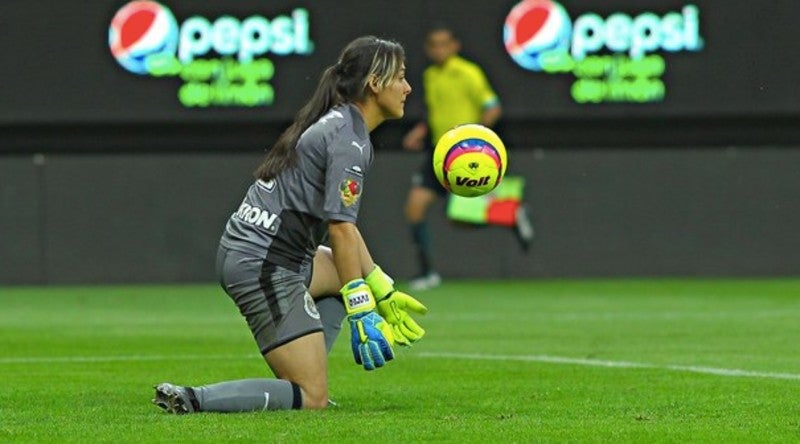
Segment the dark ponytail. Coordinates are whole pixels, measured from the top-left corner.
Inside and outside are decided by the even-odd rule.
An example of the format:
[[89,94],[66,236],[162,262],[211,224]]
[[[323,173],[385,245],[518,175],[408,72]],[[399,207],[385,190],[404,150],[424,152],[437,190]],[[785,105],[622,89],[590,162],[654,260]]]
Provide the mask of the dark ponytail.
[[335,65],[326,69],[323,73],[317,88],[312,97],[299,111],[295,117],[294,121],[281,135],[265,157],[263,161],[256,171],[255,176],[263,180],[268,180],[276,177],[278,173],[296,164],[297,154],[295,147],[302,133],[322,116],[328,110],[340,102],[337,92],[337,77]]
[[296,146],[301,134],[332,108],[342,103],[359,101],[365,98],[369,76],[376,76],[379,85],[385,87],[399,74],[404,60],[404,52],[401,44],[367,35],[354,40],[343,50],[336,64],[329,67],[323,72],[316,89],[311,98],[297,113],[293,122],[281,135],[269,151],[255,173],[256,178],[267,180],[275,178],[282,171],[295,165],[297,161]]

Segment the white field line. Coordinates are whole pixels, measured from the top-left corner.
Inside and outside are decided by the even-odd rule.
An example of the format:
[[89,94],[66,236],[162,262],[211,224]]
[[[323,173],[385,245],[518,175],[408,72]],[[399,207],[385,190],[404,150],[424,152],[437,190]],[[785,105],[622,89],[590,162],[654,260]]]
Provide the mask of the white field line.
[[713,313],[705,312],[607,312],[600,313],[596,312],[579,312],[535,313],[521,312],[509,314],[481,313],[442,313],[428,314],[430,318],[449,321],[487,321],[514,318],[522,318],[527,320],[536,319],[542,319],[552,321],[612,321],[625,320],[636,321],[669,320],[748,319],[759,318],[796,318],[800,310],[783,309],[781,310],[766,310],[743,312],[718,311]]
[[[613,368],[625,368],[658,369],[683,372],[706,374],[729,377],[741,377],[788,380],[800,380],[800,374],[754,371],[738,369],[719,368],[699,366],[641,363],[636,362],[575,358],[544,355],[488,355],[482,354],[421,352],[406,355],[406,357],[460,359],[463,360],[535,362],[541,363]],[[109,362],[181,361],[239,360],[255,359],[255,355],[132,355],[128,356],[103,356],[21,357],[0,357],[0,365],[8,364],[100,363]]]
[[115,362],[131,362],[164,361],[173,360],[177,362],[184,361],[219,360],[242,360],[252,358],[257,355],[243,356],[245,355],[131,355],[125,356],[121,355],[119,356],[55,356],[49,357],[45,356],[39,357],[4,357],[0,358],[0,364],[32,364],[45,363],[49,364],[56,363],[92,363]]
[[460,353],[442,353],[422,352],[415,355],[426,358],[441,358],[494,361],[511,361],[532,362],[600,367],[660,369],[675,371],[707,374],[730,377],[743,377],[790,380],[800,380],[800,374],[768,372],[698,366],[676,365],[664,365],[645,363],[576,358],[542,355],[491,355]]

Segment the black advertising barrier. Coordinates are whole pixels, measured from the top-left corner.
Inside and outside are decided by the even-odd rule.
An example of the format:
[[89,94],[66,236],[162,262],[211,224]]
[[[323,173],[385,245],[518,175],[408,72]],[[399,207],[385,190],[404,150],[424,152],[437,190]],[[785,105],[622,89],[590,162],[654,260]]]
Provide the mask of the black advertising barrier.
[[[800,14],[800,1],[774,0],[759,3],[722,0],[650,1],[620,0],[404,1],[354,1],[249,0],[196,2],[183,0],[131,1],[85,0],[79,3],[7,0],[0,3],[3,31],[0,43],[2,86],[0,101],[0,126],[67,124],[201,124],[211,122],[263,123],[287,121],[311,92],[321,68],[333,62],[340,48],[357,35],[374,34],[398,40],[407,47],[410,78],[419,92],[419,74],[425,62],[421,44],[427,25],[440,21],[453,25],[463,42],[465,55],[481,62],[499,92],[509,119],[580,119],[640,117],[701,117],[800,116],[800,88],[796,84],[793,61],[800,52],[800,43],[794,21]],[[407,114],[414,119],[422,115],[421,94],[416,94]]]

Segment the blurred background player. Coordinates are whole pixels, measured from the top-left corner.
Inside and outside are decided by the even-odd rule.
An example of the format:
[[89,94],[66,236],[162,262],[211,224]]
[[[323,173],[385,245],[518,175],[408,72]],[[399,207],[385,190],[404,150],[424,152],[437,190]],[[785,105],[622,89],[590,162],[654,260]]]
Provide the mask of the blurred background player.
[[[428,150],[421,166],[412,178],[412,184],[408,194],[404,209],[418,257],[419,275],[409,282],[411,290],[422,290],[439,286],[442,277],[435,271],[432,258],[432,244],[427,219],[429,209],[438,197],[445,197],[448,193],[438,182],[432,169],[431,158],[433,148],[441,136],[448,130],[460,124],[478,123],[491,128],[497,123],[502,114],[501,104],[482,69],[476,64],[460,56],[461,45],[452,28],[439,23],[428,31],[425,41],[425,52],[431,63],[423,72],[423,85],[425,102],[427,110],[427,122],[419,122],[403,138],[403,148],[412,151]],[[522,206],[518,223],[518,235],[526,248],[533,233]]]
[[[154,403],[170,413],[223,412],[294,409],[321,409],[328,405],[327,353],[333,345],[345,316],[350,326],[352,350],[356,363],[371,371],[393,358],[392,344],[407,345],[421,338],[424,332],[406,313],[406,309],[422,313],[427,308],[406,294],[394,291],[393,282],[375,263],[356,225],[365,178],[375,156],[368,133],[387,119],[402,118],[410,86],[405,78],[404,51],[398,43],[369,36],[355,39],[342,52],[337,62],[325,70],[313,96],[297,114],[294,123],[281,135],[256,172],[256,181],[250,186],[239,209],[230,216],[220,242],[216,265],[221,285],[245,317],[260,351],[276,378],[240,379],[193,387],[165,383],[157,384]],[[331,248],[321,245],[327,235]]]

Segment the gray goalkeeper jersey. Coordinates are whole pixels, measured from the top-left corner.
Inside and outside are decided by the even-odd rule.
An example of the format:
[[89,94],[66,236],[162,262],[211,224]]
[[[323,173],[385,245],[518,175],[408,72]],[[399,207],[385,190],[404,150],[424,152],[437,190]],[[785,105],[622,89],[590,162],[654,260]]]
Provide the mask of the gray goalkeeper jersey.
[[302,263],[310,261],[327,234],[327,222],[331,220],[356,223],[366,175],[373,159],[373,150],[363,118],[353,105],[345,104],[334,108],[322,117],[302,134],[296,146],[298,158],[296,166],[283,171],[276,179],[267,181],[258,180],[250,186],[240,206],[229,218],[220,242],[224,247],[248,253],[274,264],[297,270]]

